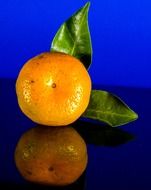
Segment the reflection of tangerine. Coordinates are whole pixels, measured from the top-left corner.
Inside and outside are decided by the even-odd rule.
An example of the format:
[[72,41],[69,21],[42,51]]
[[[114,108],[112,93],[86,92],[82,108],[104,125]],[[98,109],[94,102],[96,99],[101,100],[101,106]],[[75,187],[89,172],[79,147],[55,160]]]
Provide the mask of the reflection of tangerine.
[[78,179],[78,177],[82,174],[86,167],[87,161],[87,152],[86,145],[84,141],[76,131],[73,127],[51,128],[40,126],[31,129],[25,133],[23,135],[20,139],[16,148],[15,157],[16,165],[23,177],[28,180],[34,182],[51,185],[66,185],[71,183]]
[[21,109],[29,118],[38,123],[46,125],[58,126],[59,125],[66,125],[71,123],[78,119],[85,110],[88,105],[90,96],[91,86],[91,81],[88,73],[82,63],[77,59],[69,55],[61,53],[44,53],[31,59],[25,64],[21,70],[16,83],[16,88],[18,99],[19,104]]

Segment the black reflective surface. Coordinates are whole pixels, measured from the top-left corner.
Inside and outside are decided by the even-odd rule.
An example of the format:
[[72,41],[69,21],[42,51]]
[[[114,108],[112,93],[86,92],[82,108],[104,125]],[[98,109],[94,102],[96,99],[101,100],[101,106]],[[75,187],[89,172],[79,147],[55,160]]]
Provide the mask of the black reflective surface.
[[16,168],[14,162],[14,152],[16,144],[21,134],[30,128],[36,125],[22,114],[18,106],[15,91],[15,79],[0,79],[0,135],[0,185],[7,188],[10,188],[14,187],[18,189],[54,189],[91,190],[108,190],[112,189],[121,190],[134,189],[132,190],[140,189],[151,190],[151,130],[150,120],[151,110],[150,112],[151,104],[151,89],[143,89],[123,87],[95,86],[92,88],[102,89],[107,90],[119,96],[133,109],[138,113],[139,119],[134,122],[118,128],[112,128],[99,123],[86,120],[80,120],[73,124],[75,128],[85,140],[87,144],[89,160],[86,172],[81,176],[77,182],[69,186],[63,187],[50,187],[33,184],[27,182],[21,177]]

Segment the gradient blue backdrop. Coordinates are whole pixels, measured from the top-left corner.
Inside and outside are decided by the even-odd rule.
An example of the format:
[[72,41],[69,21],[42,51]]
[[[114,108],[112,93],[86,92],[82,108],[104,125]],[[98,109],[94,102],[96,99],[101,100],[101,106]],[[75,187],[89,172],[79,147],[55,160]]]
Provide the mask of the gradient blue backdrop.
[[[151,78],[150,74],[151,68],[151,1],[147,0],[91,0],[91,4],[89,16],[89,22],[93,46],[93,63],[89,71],[91,75],[94,84],[105,85],[119,85],[128,86],[151,87]],[[33,56],[44,51],[49,51],[50,44],[59,26],[78,9],[88,1],[82,0],[61,0],[57,1],[47,0],[26,0],[22,1],[18,0],[1,0],[0,3],[0,77],[11,77],[16,78],[23,63]]]

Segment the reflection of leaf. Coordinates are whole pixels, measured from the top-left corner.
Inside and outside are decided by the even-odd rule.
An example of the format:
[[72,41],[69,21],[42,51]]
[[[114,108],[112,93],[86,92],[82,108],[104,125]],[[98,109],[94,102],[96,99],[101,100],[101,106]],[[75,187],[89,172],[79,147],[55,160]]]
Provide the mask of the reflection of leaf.
[[31,183],[29,182],[24,182],[23,184],[19,184],[5,183],[0,183],[0,186],[3,187],[5,188],[3,189],[14,189],[12,188],[19,190],[17,189],[26,190],[36,190],[34,189],[39,190],[83,190],[85,189],[84,185],[85,187],[85,171],[82,175],[77,181],[70,185],[57,187],[43,185]]
[[117,146],[121,144],[127,143],[129,141],[134,139],[134,136],[131,134],[122,130],[117,128],[113,128],[106,126],[101,126],[98,124],[96,124],[84,121],[78,121],[73,124],[73,125],[75,128],[80,134],[88,144],[100,145],[105,146]]
[[91,63],[92,51],[91,42],[88,25],[88,13],[90,2],[86,3],[84,7],[83,7],[79,10],[65,22],[62,24],[55,36],[52,43],[51,47],[51,51],[59,52],[63,52],[67,54],[71,55],[81,60],[81,61],[84,65],[88,69]]
[[108,92],[100,90],[92,90],[91,95],[90,101],[88,106],[84,114],[83,113],[83,117],[99,120],[108,124],[113,127],[119,126],[133,121],[137,119],[138,117],[138,115],[125,104],[121,99],[114,95]]

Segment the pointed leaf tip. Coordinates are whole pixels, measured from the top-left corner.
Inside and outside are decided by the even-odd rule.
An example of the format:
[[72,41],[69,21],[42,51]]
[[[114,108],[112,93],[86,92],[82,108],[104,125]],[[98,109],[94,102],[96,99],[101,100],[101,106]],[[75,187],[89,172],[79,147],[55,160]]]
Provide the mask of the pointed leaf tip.
[[134,120],[138,119],[138,117],[139,117],[137,113],[134,112],[133,116]]
[[84,8],[85,6],[88,10],[91,4],[91,2],[89,1],[85,4]]

